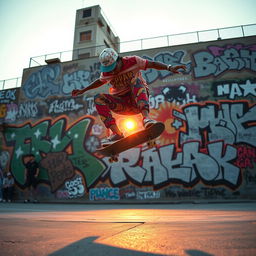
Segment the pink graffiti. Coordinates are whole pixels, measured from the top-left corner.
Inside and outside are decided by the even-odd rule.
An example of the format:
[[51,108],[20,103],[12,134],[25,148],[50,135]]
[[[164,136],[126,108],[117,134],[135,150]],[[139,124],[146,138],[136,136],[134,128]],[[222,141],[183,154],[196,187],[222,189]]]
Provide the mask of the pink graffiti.
[[253,162],[255,162],[256,164],[256,150],[255,148],[251,148],[244,146],[242,146],[237,149],[237,159],[235,163],[238,167],[243,168],[253,168]]
[[226,49],[235,48],[233,49],[239,50],[244,49],[248,49],[254,51],[256,50],[256,45],[253,45],[245,46],[242,44],[238,44],[234,45],[228,45],[224,48],[225,47],[213,46],[208,47],[208,48],[214,56],[221,56]]

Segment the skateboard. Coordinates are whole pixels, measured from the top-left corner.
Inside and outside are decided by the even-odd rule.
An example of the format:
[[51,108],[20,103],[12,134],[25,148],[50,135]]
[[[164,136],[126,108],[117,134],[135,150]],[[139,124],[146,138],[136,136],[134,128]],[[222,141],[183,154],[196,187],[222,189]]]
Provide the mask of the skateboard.
[[154,147],[156,144],[155,139],[159,136],[161,135],[165,128],[165,126],[162,122],[158,122],[143,130],[128,136],[108,146],[103,147],[96,150],[96,152],[104,156],[109,156],[109,162],[117,162],[118,160],[118,155],[123,152],[129,149],[137,146],[146,142],[149,148]]

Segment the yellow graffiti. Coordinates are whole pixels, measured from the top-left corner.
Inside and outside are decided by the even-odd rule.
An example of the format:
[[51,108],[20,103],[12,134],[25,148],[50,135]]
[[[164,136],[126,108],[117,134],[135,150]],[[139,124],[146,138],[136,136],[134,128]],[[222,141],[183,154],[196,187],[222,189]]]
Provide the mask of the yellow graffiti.
[[1,118],[5,117],[7,112],[7,108],[6,104],[0,104],[0,118]]

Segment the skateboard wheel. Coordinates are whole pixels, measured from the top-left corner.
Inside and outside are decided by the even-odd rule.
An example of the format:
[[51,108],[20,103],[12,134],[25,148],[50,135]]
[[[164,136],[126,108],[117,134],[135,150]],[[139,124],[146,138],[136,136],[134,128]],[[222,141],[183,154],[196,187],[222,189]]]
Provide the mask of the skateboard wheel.
[[118,156],[112,156],[108,159],[110,163],[117,162],[118,160]]
[[153,139],[153,141],[148,141],[147,146],[150,148],[154,147],[155,145],[156,147],[156,143]]

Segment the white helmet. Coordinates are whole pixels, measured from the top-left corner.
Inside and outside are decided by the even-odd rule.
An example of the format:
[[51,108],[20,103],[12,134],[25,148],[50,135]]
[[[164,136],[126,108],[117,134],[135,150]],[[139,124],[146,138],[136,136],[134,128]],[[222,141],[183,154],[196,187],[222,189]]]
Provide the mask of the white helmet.
[[114,49],[110,48],[106,48],[100,53],[99,58],[99,60],[101,64],[100,69],[101,72],[108,72],[112,71],[116,67],[118,56],[117,52]]

